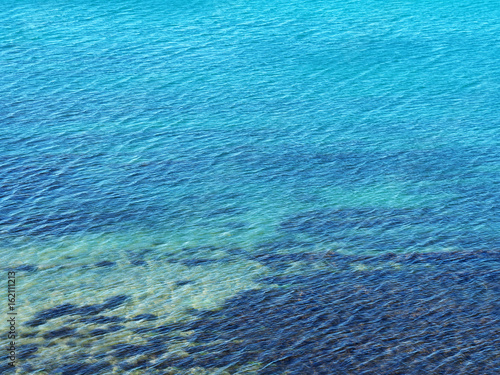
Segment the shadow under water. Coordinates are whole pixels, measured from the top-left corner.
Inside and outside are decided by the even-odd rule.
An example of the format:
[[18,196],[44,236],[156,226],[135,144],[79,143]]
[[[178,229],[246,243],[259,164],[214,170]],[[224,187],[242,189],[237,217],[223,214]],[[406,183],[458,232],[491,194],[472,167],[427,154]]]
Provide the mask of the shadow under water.
[[[477,250],[486,247],[499,247],[500,243],[496,234],[492,229],[480,231],[473,223],[484,221],[480,214],[472,212],[464,213],[443,213],[435,209],[427,208],[390,208],[373,207],[369,208],[344,208],[307,211],[291,217],[280,223],[279,230],[284,233],[293,234],[305,234],[311,236],[316,242],[335,241],[343,243],[357,249],[367,249],[381,251],[395,251],[399,249],[420,249],[434,246],[440,248],[461,248]],[[470,230],[464,230],[464,223],[470,223]]]

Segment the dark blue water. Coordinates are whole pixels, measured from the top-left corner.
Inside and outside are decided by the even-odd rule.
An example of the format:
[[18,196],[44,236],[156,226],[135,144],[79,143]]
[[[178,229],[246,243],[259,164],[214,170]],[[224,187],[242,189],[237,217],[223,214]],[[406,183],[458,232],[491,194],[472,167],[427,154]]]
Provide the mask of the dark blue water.
[[500,151],[498,114],[500,110],[500,5],[487,1],[362,2],[256,2],[121,1],[117,3],[3,1],[0,6],[0,253],[7,269],[18,269],[18,298],[21,326],[19,371],[69,374],[104,373],[294,374],[379,373],[388,374],[495,374],[500,368],[494,337],[500,328],[498,274],[500,239]]

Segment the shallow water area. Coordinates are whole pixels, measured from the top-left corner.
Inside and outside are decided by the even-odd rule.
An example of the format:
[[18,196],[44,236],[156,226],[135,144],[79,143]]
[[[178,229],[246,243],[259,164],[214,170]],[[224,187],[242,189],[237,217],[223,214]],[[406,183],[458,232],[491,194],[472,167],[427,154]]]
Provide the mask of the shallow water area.
[[[79,275],[81,285],[76,293],[64,293],[65,299],[41,299],[35,313],[22,329],[23,349],[26,353],[23,370],[41,368],[48,372],[89,373],[93,371],[132,373],[144,371],[155,373],[200,371],[208,373],[328,373],[332,371],[363,372],[378,371],[394,373],[403,369],[411,373],[439,370],[449,374],[459,366],[469,373],[487,373],[498,366],[492,336],[499,328],[499,253],[494,251],[457,251],[404,254],[389,253],[382,255],[343,255],[337,252],[310,252],[245,254],[239,249],[237,258],[214,258],[192,264],[193,258],[179,267],[179,259],[162,258],[146,269],[125,269],[128,284],[110,269],[121,265],[113,262],[92,265]],[[17,273],[23,276],[44,271],[27,269]],[[86,295],[84,285],[95,292]],[[207,252],[207,248],[189,250]],[[23,291],[30,287],[20,284]]]

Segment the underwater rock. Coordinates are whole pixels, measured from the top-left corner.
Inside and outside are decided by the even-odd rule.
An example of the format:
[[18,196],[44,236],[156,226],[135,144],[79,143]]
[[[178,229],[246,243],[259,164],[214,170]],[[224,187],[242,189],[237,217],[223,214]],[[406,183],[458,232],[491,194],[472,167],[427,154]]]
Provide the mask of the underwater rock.
[[36,314],[34,318],[25,324],[29,326],[34,327],[45,324],[48,320],[58,318],[67,315],[96,315],[105,311],[114,309],[127,301],[130,297],[123,295],[118,295],[118,296],[107,298],[102,304],[86,305],[79,307],[72,304],[63,304],[50,309],[45,310]]
[[115,332],[125,328],[125,326],[119,325],[110,325],[108,328],[108,332]]
[[59,329],[47,332],[43,336],[44,339],[57,338],[72,336],[74,336],[76,329],[68,327],[64,327]]
[[34,327],[44,324],[48,320],[57,318],[62,316],[74,314],[76,310],[76,306],[71,304],[63,304],[53,308],[45,310],[36,314],[33,320],[27,322],[26,325]]
[[103,312],[105,310],[101,304],[96,304],[94,305],[86,305],[79,307],[75,309],[74,314],[79,315],[84,315],[82,316],[89,315],[96,315]]
[[117,316],[94,316],[90,317],[85,317],[80,319],[81,322],[96,324],[100,324],[117,323],[123,322],[127,319]]
[[24,264],[25,265],[20,265],[14,268],[14,271],[34,272],[35,272],[39,269],[38,268],[36,265]]
[[95,267],[108,267],[115,266],[116,264],[116,262],[108,261],[102,261],[95,263]]
[[130,299],[130,297],[125,295],[119,295],[117,296],[111,297],[105,300],[103,304],[101,305],[104,310],[111,310],[118,307]]
[[35,344],[25,344],[27,345],[22,345],[18,347],[17,355],[20,359],[24,359],[33,356],[38,350],[38,346]]
[[177,281],[175,284],[176,287],[179,287],[193,283],[195,282],[192,280],[179,280],[181,281]]
[[179,326],[174,324],[170,325],[162,325],[151,330],[151,332],[155,333],[156,334],[163,334],[168,333],[177,329],[178,329]]
[[101,336],[106,334],[110,332],[109,331],[105,329],[94,329],[87,334],[92,337]]

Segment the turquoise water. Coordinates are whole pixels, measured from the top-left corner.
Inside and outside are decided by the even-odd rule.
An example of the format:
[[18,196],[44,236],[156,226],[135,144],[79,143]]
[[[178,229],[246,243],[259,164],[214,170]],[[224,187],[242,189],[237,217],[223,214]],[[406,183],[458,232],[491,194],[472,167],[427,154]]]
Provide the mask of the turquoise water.
[[[499,142],[500,80],[500,5],[485,1],[427,1],[267,2],[257,1],[174,1],[65,2],[2,1],[0,5],[0,254],[6,269],[17,269],[20,343],[19,373],[236,373],[255,374],[362,373],[362,365],[382,373],[430,373],[438,367],[445,373],[493,373],[500,368],[498,351],[476,345],[471,357],[453,357],[462,350],[461,343],[435,338],[446,354],[442,359],[418,352],[411,359],[391,365],[378,354],[363,361],[348,351],[342,359],[336,357],[343,345],[314,357],[309,368],[297,367],[312,350],[298,349],[290,363],[291,344],[281,351],[270,343],[282,336],[274,322],[251,326],[259,332],[206,327],[204,314],[219,312],[234,325],[242,325],[231,317],[248,314],[257,305],[269,307],[264,316],[307,316],[292,297],[300,289],[307,295],[319,290],[332,300],[319,306],[322,312],[341,309],[337,293],[374,288],[371,302],[383,306],[403,289],[434,290],[434,296],[455,288],[461,296],[441,308],[454,310],[460,303],[490,319],[492,332],[499,328],[499,290],[495,286],[500,240],[500,146]],[[470,282],[432,283],[442,273],[460,274],[467,271],[475,275]],[[315,319],[289,335],[297,344],[324,323]],[[397,309],[427,309],[432,298],[408,292],[413,305]],[[119,325],[101,327],[94,316],[112,316]],[[458,327],[473,324],[466,312],[457,315]],[[251,335],[264,336],[267,344],[256,349]],[[393,323],[403,332],[413,324],[401,318]],[[393,294],[382,294],[375,285],[392,285]],[[212,346],[197,338],[201,332],[213,336]],[[461,328],[455,336],[467,343],[480,338],[463,336]],[[286,298],[292,298],[284,309],[271,308]],[[222,350],[220,340],[240,346]],[[384,307],[365,313],[380,317]],[[354,327],[351,340],[366,328]],[[245,309],[232,309],[243,297]],[[211,358],[202,360],[199,354],[213,351]],[[346,313],[354,309],[355,301],[344,306]],[[165,350],[152,353],[151,342]],[[385,343],[386,350],[405,346]],[[314,340],[320,342],[328,335],[319,333]],[[396,342],[410,342],[398,335]]]

